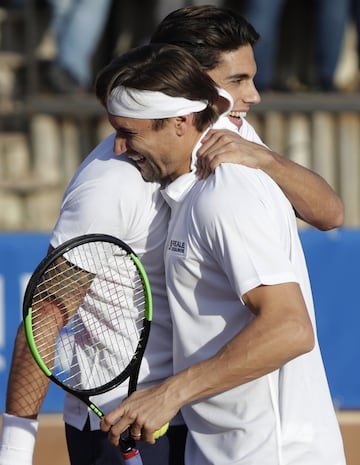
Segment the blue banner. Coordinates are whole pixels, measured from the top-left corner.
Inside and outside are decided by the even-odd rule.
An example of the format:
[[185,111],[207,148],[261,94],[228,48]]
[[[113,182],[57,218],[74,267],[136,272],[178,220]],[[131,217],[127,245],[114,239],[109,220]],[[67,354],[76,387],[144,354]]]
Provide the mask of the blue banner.
[[[5,395],[14,341],[18,327],[22,320],[22,300],[27,283],[33,271],[47,252],[49,241],[49,234],[45,233],[0,233],[0,240],[0,391],[1,395],[0,402],[0,411],[5,411]],[[49,390],[42,408],[42,412],[62,412],[64,394],[61,389],[51,383]]]
[[[360,409],[360,372],[359,368],[360,352],[360,339],[358,334],[360,329],[360,306],[358,300],[357,288],[360,275],[360,230],[342,229],[326,233],[311,229],[301,231],[301,236],[308,265],[315,303],[320,344],[328,376],[331,391],[336,407],[340,409]],[[28,280],[32,272],[46,253],[48,247],[49,233],[2,233],[0,239],[0,412],[5,410],[5,395],[15,335],[22,316],[22,298]],[[63,403],[63,393],[57,386],[51,385],[41,412],[61,412]]]
[[313,292],[318,330],[318,335],[332,395],[335,406],[340,409],[360,409],[360,372],[359,368],[360,352],[360,309],[358,289],[360,276],[360,229],[340,229],[324,233],[316,230],[309,230],[301,233],[301,237],[309,271]]

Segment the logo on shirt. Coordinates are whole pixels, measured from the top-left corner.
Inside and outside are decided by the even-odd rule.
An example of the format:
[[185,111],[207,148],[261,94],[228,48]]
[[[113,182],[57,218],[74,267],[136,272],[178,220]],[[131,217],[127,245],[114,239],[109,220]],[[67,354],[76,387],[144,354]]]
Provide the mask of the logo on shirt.
[[186,245],[185,241],[171,239],[169,243],[169,245],[168,250],[174,253],[185,256],[186,246]]

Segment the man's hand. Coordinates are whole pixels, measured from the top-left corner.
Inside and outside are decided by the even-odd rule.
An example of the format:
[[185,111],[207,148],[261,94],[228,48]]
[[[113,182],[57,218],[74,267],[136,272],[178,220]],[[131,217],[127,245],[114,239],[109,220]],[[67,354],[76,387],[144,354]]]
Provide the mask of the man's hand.
[[270,151],[266,147],[253,142],[249,142],[238,134],[232,131],[223,129],[225,130],[210,130],[204,138],[202,142],[202,147],[198,150],[197,175],[202,179],[206,178],[222,163],[235,163],[244,165],[253,168],[263,168],[263,164],[266,163]]
[[118,446],[120,435],[130,427],[131,435],[136,440],[142,439],[150,444],[154,444],[155,440],[153,436],[154,432],[158,430],[175,416],[180,407],[175,398],[169,395],[165,382],[158,386],[137,391],[132,394],[111,412],[106,415],[101,422],[101,431],[108,432],[109,439],[112,444]]

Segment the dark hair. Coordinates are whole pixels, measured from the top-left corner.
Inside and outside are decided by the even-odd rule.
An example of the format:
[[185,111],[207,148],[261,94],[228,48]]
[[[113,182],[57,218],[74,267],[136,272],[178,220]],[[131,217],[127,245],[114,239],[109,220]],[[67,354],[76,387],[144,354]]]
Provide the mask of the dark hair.
[[98,73],[95,86],[96,96],[106,109],[107,99],[113,88],[121,86],[142,90],[159,91],[174,97],[184,97],[191,100],[208,100],[208,106],[202,111],[194,114],[194,123],[197,129],[201,131],[218,118],[217,104],[219,97],[215,84],[212,80],[201,68],[198,62],[185,50],[177,46],[166,44],[150,44],[133,49],[116,58]]
[[246,19],[236,12],[230,9],[217,7],[209,5],[204,5],[200,6],[191,6],[178,9],[167,15],[157,27],[151,38],[151,43],[167,43],[177,45],[189,51],[198,61],[205,70],[212,70],[220,63],[222,53],[226,52],[233,51],[243,46],[250,45],[253,47],[259,38],[259,35],[252,26]]

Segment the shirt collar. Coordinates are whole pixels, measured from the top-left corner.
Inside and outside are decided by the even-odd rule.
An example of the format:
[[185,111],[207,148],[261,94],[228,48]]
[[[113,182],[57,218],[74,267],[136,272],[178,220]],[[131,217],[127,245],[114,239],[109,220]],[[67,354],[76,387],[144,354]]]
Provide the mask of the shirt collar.
[[192,153],[191,171],[190,172],[180,176],[175,180],[166,186],[161,192],[166,202],[172,207],[177,203],[181,203],[196,182],[201,182],[195,174],[196,168],[197,152],[201,145],[203,139],[210,129],[228,129],[233,131],[237,131],[237,127],[229,120],[225,114],[221,116],[213,125],[206,129],[194,147]]

